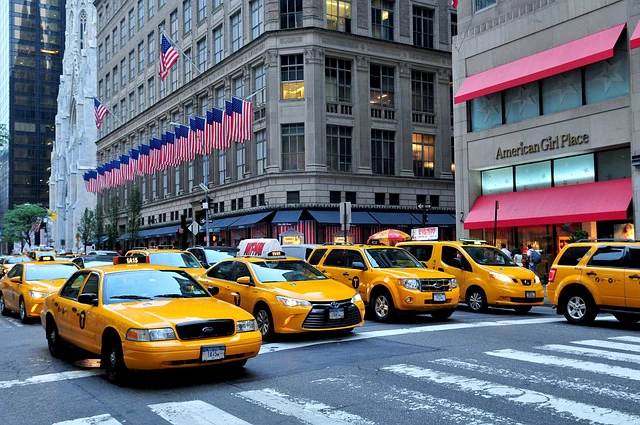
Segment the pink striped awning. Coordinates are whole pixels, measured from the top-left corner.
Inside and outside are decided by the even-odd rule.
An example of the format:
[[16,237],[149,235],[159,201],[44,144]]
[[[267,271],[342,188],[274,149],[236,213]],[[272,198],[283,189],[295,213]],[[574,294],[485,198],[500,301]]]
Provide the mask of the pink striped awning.
[[630,48],[633,49],[640,47],[640,21],[636,26],[634,31],[630,39]]

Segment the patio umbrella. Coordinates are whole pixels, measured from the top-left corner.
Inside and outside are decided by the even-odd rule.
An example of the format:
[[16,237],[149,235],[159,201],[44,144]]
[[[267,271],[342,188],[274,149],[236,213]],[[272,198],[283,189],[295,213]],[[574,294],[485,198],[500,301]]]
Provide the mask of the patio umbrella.
[[399,230],[393,229],[388,229],[376,233],[372,235],[368,238],[367,243],[371,243],[373,241],[377,241],[378,244],[382,244],[390,246],[394,246],[396,243],[411,240],[411,236],[406,233]]

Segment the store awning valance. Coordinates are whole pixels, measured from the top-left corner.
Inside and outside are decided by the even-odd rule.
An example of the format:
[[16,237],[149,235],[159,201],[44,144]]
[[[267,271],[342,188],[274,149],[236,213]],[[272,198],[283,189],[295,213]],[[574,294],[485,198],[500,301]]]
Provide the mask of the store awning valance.
[[338,211],[330,211],[312,210],[308,210],[309,214],[320,224],[340,224],[340,219]]
[[511,88],[584,66],[613,57],[614,53],[614,47],[626,24],[622,24],[611,28],[535,54],[465,78],[454,98],[454,103],[458,103]]
[[524,191],[481,196],[475,202],[464,222],[464,229],[494,228],[495,201],[499,202],[497,227],[526,226],[612,220],[622,220],[627,218],[627,210],[632,198],[632,183],[630,179],[624,179]]
[[382,225],[402,225],[413,226],[421,224],[421,220],[419,220],[410,213],[404,212],[371,212],[371,216]]
[[298,223],[303,210],[286,210],[284,211],[277,211],[271,223],[275,225],[292,225]]
[[228,227],[233,229],[240,228],[245,228],[259,223],[265,220],[265,218],[272,214],[274,212],[270,211],[268,212],[263,212],[244,215],[239,217],[239,219],[230,224]]
[[640,21],[636,26],[634,31],[630,39],[630,48],[633,49],[640,47]]
[[[455,225],[455,218],[453,214],[443,213],[428,213],[428,220],[424,227],[443,226],[450,226]],[[422,221],[422,213],[413,213],[413,215],[420,224]]]
[[180,228],[180,225],[173,225],[164,227],[149,229],[140,230],[139,232],[140,238],[148,238],[159,237],[177,234]]

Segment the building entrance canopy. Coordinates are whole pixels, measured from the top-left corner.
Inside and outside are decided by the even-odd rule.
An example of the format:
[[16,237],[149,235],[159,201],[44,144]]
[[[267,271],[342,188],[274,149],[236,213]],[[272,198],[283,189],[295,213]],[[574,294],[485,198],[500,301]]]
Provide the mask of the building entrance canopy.
[[502,228],[506,227],[539,225],[612,220],[623,220],[627,218],[627,212],[632,196],[632,180],[624,179],[524,191],[481,196],[477,199],[464,222],[464,229],[494,228],[495,202],[499,201],[497,227]]

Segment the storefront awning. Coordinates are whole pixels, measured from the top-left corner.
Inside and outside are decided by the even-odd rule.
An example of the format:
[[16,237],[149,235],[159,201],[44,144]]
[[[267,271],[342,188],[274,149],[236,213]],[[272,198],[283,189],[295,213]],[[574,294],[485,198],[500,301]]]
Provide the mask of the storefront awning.
[[371,212],[371,215],[382,225],[408,225],[406,226],[420,225],[422,221],[418,219],[410,213],[402,212]]
[[612,220],[622,220],[627,218],[627,212],[632,196],[632,183],[630,178],[625,179],[516,192],[482,196],[477,199],[466,218],[464,222],[464,229],[494,228],[495,201],[499,202],[497,226],[501,228],[506,227],[540,225]]
[[292,225],[298,223],[303,210],[289,210],[287,211],[277,211],[274,218],[273,218],[271,223],[275,225]]
[[518,86],[571,70],[613,57],[614,53],[614,47],[626,24],[622,24],[617,26],[553,48],[497,67],[465,78],[454,98],[454,103],[458,103]]
[[212,231],[216,232],[221,230],[225,230],[229,226],[239,219],[240,217],[237,216],[233,217],[227,217],[215,220],[208,224],[206,224],[201,227],[201,231],[206,231],[207,227]]
[[161,228],[148,229],[140,230],[139,234],[141,238],[147,238],[160,237],[170,235],[175,235],[180,230],[180,225],[171,225],[173,226],[159,227]]
[[233,229],[249,227],[258,223],[264,220],[265,218],[273,213],[272,210],[268,212],[263,212],[244,215],[239,217],[238,220],[231,223],[228,227]]
[[633,49],[640,47],[640,21],[636,26],[634,31],[630,39],[630,48]]
[[351,223],[355,225],[377,225],[378,223],[372,216],[369,212],[357,211],[352,211]]
[[320,224],[340,224],[340,219],[338,211],[330,211],[308,210],[309,214]]

